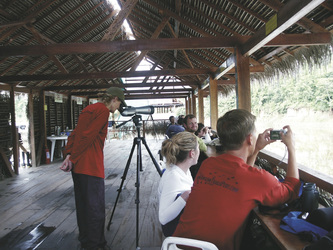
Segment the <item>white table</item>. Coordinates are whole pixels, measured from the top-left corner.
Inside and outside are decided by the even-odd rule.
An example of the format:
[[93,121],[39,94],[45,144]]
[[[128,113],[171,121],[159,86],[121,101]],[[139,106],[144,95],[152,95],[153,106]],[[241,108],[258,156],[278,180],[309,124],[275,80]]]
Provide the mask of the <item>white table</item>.
[[[57,140],[61,140],[61,147],[62,147],[67,144],[67,142],[68,136],[66,135],[62,136],[48,136],[47,139],[51,141],[51,163],[53,160],[55,145],[55,144]],[[62,151],[61,149],[61,153],[62,155]]]

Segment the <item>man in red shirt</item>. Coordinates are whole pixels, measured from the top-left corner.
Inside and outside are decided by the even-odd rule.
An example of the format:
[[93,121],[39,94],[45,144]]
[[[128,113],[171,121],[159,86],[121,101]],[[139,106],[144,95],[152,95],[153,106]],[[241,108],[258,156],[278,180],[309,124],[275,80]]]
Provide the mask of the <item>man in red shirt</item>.
[[74,186],[77,220],[79,231],[79,240],[83,249],[103,249],[107,246],[104,234],[105,220],[105,212],[104,159],[103,152],[105,139],[107,134],[108,120],[110,112],[113,113],[122,105],[127,106],[124,100],[124,93],[120,88],[114,87],[110,87],[103,95],[100,102],[88,106],[83,110],[79,117],[78,123],[74,131],[70,134],[66,148],[67,155],[60,168],[62,170],[66,172],[72,171],[72,175]]
[[245,110],[237,109],[228,112],[217,120],[217,132],[224,150],[222,155],[209,158],[203,162],[198,172],[184,211],[174,234],[176,236],[191,238],[212,242],[220,249],[236,249],[240,248],[242,231],[249,215],[250,211],[260,203],[267,206],[278,206],[297,197],[300,185],[298,170],[296,163],[293,133],[289,126],[285,126],[287,133],[280,133],[283,142],[288,150],[288,169],[284,182],[280,182],[272,175],[266,171],[253,167],[258,152],[270,143],[275,142],[269,138],[271,129],[267,129],[257,137],[255,126],[255,116]]

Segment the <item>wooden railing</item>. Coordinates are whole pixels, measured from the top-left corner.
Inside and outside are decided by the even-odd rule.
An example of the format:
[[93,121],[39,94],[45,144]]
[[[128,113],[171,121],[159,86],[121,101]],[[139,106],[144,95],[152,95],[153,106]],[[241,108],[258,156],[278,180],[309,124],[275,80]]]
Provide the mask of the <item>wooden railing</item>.
[[[141,129],[141,136],[146,137],[147,134],[150,134],[154,136],[158,135],[158,138],[163,138],[167,128],[167,124],[169,123],[169,119],[157,119],[155,120],[142,120],[141,123],[142,124]],[[127,139],[137,135],[137,130],[135,126],[131,120],[129,123],[124,126],[119,127],[121,128],[115,129],[109,127],[108,133],[108,139]],[[122,120],[115,123],[118,125],[122,123],[126,121],[125,120]]]
[[[331,177],[320,172],[312,169],[306,166],[299,164],[298,164],[300,179],[305,182],[307,182],[316,183],[317,187],[318,187],[332,194],[333,194],[333,177]],[[282,168],[286,171],[287,169],[287,159],[285,159],[281,161],[281,156],[266,150],[263,150],[259,152],[258,157],[266,160],[270,163],[277,165]]]

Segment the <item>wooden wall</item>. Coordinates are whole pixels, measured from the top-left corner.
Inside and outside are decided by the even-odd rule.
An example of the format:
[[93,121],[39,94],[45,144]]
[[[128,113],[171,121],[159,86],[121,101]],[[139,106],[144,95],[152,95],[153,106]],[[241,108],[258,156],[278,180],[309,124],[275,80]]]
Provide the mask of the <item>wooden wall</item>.
[[0,152],[1,150],[0,159],[0,180],[5,177],[10,176],[10,172],[9,172],[7,167],[6,164],[11,157],[13,153],[12,149],[11,128],[9,123],[10,119],[10,99],[9,95],[4,94],[0,94]]
[[[33,136],[29,132],[28,140],[31,145],[31,137],[34,136],[35,148],[34,146],[36,163],[32,165],[38,166],[45,163],[45,142],[48,148],[50,148],[52,144],[45,138],[55,133],[55,127],[60,125],[62,133],[68,126],[68,129],[74,129],[77,123],[81,111],[88,105],[88,101],[84,98],[81,98],[82,102],[78,102],[76,97],[67,96],[63,95],[63,102],[60,103],[55,101],[54,93],[50,93],[34,92],[32,95],[32,103],[31,107],[33,108]],[[10,95],[5,93],[0,95],[0,179],[14,175],[10,170],[14,169],[14,162],[9,161],[13,155],[13,140],[10,122]],[[56,144],[55,157],[59,157],[61,150],[60,145]],[[68,101],[69,98],[72,101]]]

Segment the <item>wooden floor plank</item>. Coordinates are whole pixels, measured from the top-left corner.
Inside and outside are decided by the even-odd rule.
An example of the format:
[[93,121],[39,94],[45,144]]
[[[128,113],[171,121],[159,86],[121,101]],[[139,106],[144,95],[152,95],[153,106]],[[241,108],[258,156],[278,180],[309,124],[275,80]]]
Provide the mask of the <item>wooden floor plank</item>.
[[[76,249],[78,245],[78,232],[76,220],[73,185],[70,173],[64,173],[58,169],[62,160],[58,159],[50,164],[28,169],[20,169],[20,175],[0,181],[0,249],[18,249],[33,240],[30,233],[39,226],[52,229],[51,233],[40,242],[36,241],[37,249]],[[160,177],[145,147],[141,145],[142,163],[143,171],[139,172],[140,179],[139,230],[139,247],[160,247],[163,240],[161,227],[158,221],[158,204],[157,189]],[[136,249],[136,189],[137,147],[135,147],[124,185],[120,193],[119,199],[109,232],[105,229],[105,236],[111,249]],[[134,140],[129,140],[113,140],[106,142],[104,151],[105,165],[106,215],[106,226],[110,217],[126,165]],[[157,161],[162,140],[147,140],[147,145]]]

